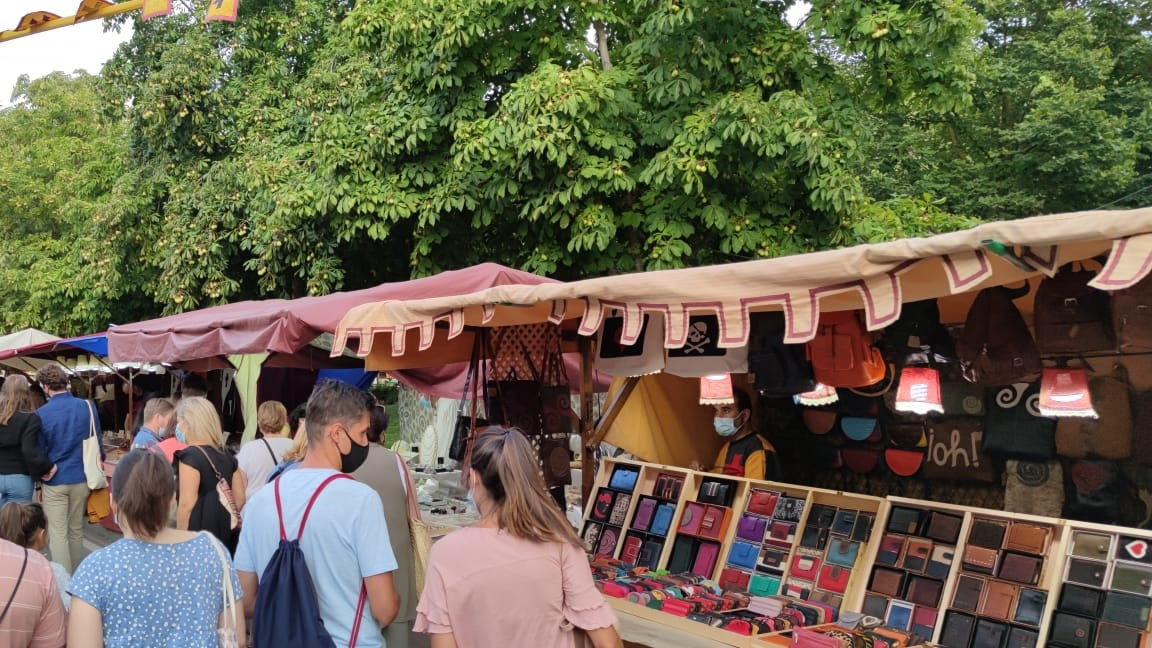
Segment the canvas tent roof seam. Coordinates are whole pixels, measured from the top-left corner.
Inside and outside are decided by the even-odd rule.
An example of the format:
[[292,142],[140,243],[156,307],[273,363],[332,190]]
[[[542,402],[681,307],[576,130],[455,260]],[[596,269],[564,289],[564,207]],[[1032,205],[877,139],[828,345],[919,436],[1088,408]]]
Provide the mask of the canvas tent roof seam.
[[[603,277],[561,284],[499,286],[469,294],[420,300],[389,300],[351,308],[337,329],[333,352],[343,351],[350,338],[359,338],[358,356],[371,356],[375,337],[390,334],[392,356],[407,354],[404,341],[411,329],[419,330],[421,352],[433,343],[436,322],[448,319],[453,332],[466,328],[454,322],[473,309],[482,309],[486,320],[498,304],[550,304],[553,313],[561,300],[569,312],[582,309],[581,334],[593,335],[609,304],[623,311],[627,329],[635,329],[644,314],[675,313],[667,322],[665,346],[674,348],[682,342],[689,312],[714,311],[722,321],[723,348],[746,344],[748,310],[784,310],[790,322],[786,342],[801,344],[813,336],[820,309],[843,310],[864,307],[869,329],[877,330],[898,317],[902,302],[974,290],[989,282],[1008,283],[1040,274],[1051,274],[1063,261],[1112,252],[1097,280],[1100,288],[1115,289],[1133,284],[1152,270],[1152,208],[1128,210],[1077,212],[982,224],[969,230],[758,261]],[[989,240],[1020,247],[1019,253],[1035,270],[1025,270],[983,249]],[[473,315],[469,325],[485,325]]]

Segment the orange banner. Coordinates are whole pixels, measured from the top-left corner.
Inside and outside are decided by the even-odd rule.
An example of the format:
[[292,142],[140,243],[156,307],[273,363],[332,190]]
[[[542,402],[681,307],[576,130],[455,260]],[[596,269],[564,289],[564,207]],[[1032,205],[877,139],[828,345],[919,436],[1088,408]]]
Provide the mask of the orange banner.
[[204,22],[219,20],[235,22],[237,17],[239,0],[210,0]]
[[170,14],[172,10],[172,0],[144,0],[142,8],[141,20],[146,21],[156,17],[166,16]]

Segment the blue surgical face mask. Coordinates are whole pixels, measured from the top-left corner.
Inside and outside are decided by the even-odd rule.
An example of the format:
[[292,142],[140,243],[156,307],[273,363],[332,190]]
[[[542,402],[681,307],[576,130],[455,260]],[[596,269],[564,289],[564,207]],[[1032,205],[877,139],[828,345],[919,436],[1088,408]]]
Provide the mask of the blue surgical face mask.
[[174,433],[174,437],[181,443],[187,443],[185,435],[183,431],[181,430],[179,425],[177,423]]
[[473,491],[469,489],[466,496],[466,500],[471,507],[478,510],[478,507],[474,498]]
[[164,438],[165,430],[164,426],[160,426],[156,432],[156,434],[157,438]]
[[733,418],[714,417],[714,427],[717,434],[722,437],[730,437],[735,435],[739,430],[741,426],[737,426]]

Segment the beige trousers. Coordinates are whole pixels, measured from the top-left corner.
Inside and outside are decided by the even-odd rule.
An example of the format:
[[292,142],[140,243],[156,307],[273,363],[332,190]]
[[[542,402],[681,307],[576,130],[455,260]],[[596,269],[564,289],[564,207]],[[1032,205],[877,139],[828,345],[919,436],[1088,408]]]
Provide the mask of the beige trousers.
[[42,488],[42,502],[48,525],[48,545],[52,560],[62,565],[71,574],[84,557],[83,538],[83,530],[87,513],[87,501],[90,491],[86,483],[51,486],[45,484]]

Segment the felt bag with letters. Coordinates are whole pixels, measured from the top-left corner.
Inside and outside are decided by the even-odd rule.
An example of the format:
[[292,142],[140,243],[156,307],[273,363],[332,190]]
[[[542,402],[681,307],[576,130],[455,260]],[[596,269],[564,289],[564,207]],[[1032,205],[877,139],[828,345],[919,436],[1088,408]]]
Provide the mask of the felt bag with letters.
[[990,457],[982,451],[983,427],[979,419],[968,417],[959,417],[929,422],[928,427],[928,442],[923,471],[925,479],[942,480],[984,482],[995,482],[998,475]]

